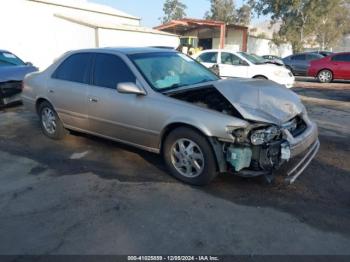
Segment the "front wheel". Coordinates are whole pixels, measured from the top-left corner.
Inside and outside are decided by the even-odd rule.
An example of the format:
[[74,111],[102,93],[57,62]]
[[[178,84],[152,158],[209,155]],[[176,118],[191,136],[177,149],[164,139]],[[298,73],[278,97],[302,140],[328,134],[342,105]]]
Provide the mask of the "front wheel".
[[318,74],[317,79],[318,77],[318,80],[322,83],[330,83],[333,79],[333,75],[331,71],[329,70],[321,70]]
[[58,140],[63,138],[65,136],[66,132],[66,131],[63,125],[56,112],[53,108],[51,104],[45,101],[40,104],[39,107],[38,114],[39,112],[40,121],[42,130],[45,135],[52,139]]
[[177,128],[169,134],[165,141],[163,152],[164,159],[172,175],[176,178],[188,184],[201,186],[209,184],[217,175],[216,160],[211,146],[205,137],[199,133],[189,128]]

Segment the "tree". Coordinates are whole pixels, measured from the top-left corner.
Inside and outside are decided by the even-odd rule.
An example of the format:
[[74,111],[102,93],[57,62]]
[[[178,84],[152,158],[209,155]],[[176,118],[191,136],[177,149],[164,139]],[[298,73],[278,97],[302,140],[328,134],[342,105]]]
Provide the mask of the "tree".
[[249,25],[251,21],[251,7],[249,5],[245,4],[241,6],[237,11],[236,23],[243,25]]
[[[271,15],[272,23],[280,22],[281,26],[276,39],[283,41],[287,41],[291,42],[294,51],[297,52],[303,50],[304,45],[309,41],[320,38],[325,39],[325,34],[322,33],[322,30],[326,30],[330,31],[330,27],[326,28],[325,26],[321,27],[320,25],[327,25],[329,26],[343,23],[346,16],[345,13],[348,12],[344,5],[349,3],[349,0],[249,0],[249,4],[258,15]],[[343,34],[341,33],[326,37],[336,41]],[[337,15],[332,16],[331,14],[335,13],[340,12],[337,18]],[[317,36],[318,33],[321,36]]]
[[[315,27],[315,32],[316,42],[318,43],[322,50],[329,49],[338,42],[341,37],[349,31],[350,18],[349,5],[346,9],[347,4],[343,5],[338,5],[337,1],[331,0],[323,0],[322,4],[315,10],[320,21]],[[323,8],[327,8],[328,12],[323,12]]]
[[171,21],[172,20],[182,19],[182,18],[186,17],[186,13],[185,11],[187,8],[187,6],[180,1],[178,0],[166,0],[163,7],[164,16],[161,19],[163,24]]
[[211,6],[210,11],[205,14],[206,19],[222,21],[226,23],[234,23],[236,20],[237,14],[236,16],[236,11],[235,6],[233,0],[210,0],[211,4]]

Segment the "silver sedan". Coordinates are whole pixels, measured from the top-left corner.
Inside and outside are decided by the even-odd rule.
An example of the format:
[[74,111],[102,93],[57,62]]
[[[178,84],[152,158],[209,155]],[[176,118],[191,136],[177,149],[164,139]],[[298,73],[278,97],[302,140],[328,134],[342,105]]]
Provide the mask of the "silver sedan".
[[309,119],[305,108],[296,94],[277,84],[268,80],[234,79],[221,80],[213,73],[191,58],[172,50],[148,48],[105,48],[83,50],[66,53],[45,71],[31,74],[24,80],[23,101],[26,106],[39,115],[43,133],[53,139],[61,139],[70,130],[80,131],[131,145],[152,152],[162,154],[171,174],[182,181],[195,185],[204,185],[213,180],[218,173],[228,172],[232,174],[248,177],[273,174],[283,166],[287,166],[286,176],[287,182],[294,182],[312,160],[319,148],[317,126]]

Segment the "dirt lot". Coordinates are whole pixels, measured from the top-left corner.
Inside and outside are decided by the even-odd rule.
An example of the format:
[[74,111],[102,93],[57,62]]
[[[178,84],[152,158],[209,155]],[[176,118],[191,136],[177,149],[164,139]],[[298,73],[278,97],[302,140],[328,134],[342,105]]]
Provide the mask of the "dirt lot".
[[190,187],[175,180],[168,175],[159,156],[116,143],[81,134],[73,133],[60,142],[49,140],[41,134],[37,117],[20,106],[0,110],[0,254],[208,254],[350,254],[350,83],[322,84],[307,81],[297,83],[294,89],[304,101],[311,117],[319,124],[320,131],[321,149],[317,157],[295,184],[288,186],[278,182],[268,186],[261,178],[245,179],[223,174],[209,186],[204,188]]

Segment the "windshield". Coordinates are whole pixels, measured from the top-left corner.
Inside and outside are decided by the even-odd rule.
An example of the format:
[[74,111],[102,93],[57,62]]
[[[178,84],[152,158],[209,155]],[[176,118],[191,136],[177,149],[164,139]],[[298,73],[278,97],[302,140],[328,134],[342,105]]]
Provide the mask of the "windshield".
[[217,80],[219,79],[215,74],[194,60],[183,54],[174,52],[161,52],[157,53],[148,53],[129,55],[129,57],[134,63],[148,82],[154,89],[159,91],[168,90],[180,87]]
[[265,59],[261,57],[256,55],[250,54],[243,52],[239,52],[239,54],[245,58],[250,62],[257,65],[261,64],[265,64],[266,62],[266,60]]
[[25,63],[20,59],[13,54],[8,52],[0,52],[0,66],[18,66],[25,65]]

